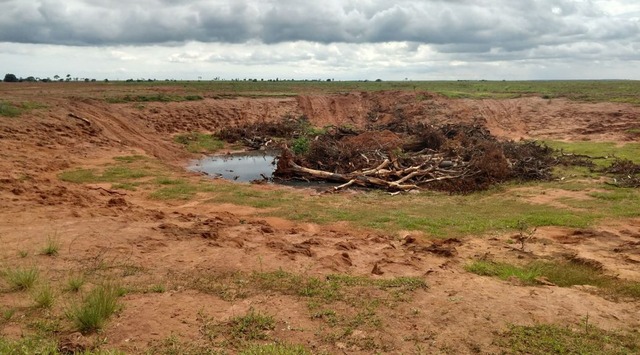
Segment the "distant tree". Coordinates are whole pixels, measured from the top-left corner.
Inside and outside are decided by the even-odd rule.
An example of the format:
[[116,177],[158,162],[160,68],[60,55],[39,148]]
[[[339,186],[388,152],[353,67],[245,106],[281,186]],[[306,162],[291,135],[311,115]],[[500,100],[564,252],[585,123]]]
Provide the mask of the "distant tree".
[[374,81],[378,82],[382,82],[382,79],[377,79]]
[[4,78],[4,82],[17,82],[20,80],[13,74],[6,74]]
[[60,76],[58,75],[54,75],[54,79],[57,81],[59,78],[60,80]]

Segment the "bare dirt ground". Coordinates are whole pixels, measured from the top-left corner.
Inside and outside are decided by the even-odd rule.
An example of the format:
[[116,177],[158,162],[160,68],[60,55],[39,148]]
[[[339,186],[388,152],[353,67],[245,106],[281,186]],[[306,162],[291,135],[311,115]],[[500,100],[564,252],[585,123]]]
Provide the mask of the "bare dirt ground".
[[[23,113],[20,117],[0,117],[0,267],[35,265],[53,282],[64,282],[71,274],[94,269],[129,285],[167,285],[165,292],[130,292],[122,298],[123,308],[98,334],[80,336],[63,323],[55,333],[62,342],[98,344],[103,348],[141,354],[173,335],[187,343],[202,342],[205,320],[223,321],[255,309],[275,316],[277,325],[270,333],[271,339],[302,345],[315,352],[340,353],[490,353],[502,351],[493,339],[510,324],[528,325],[537,323],[578,324],[585,318],[604,329],[637,329],[640,325],[640,302],[603,297],[587,287],[523,286],[514,282],[479,276],[463,270],[468,260],[492,256],[505,260],[525,260],[532,257],[572,254],[601,263],[607,272],[640,282],[640,219],[613,220],[585,231],[550,227],[537,230],[538,243],[531,243],[527,254],[504,242],[514,233],[467,237],[445,242],[412,232],[389,235],[381,232],[356,229],[346,224],[318,225],[257,216],[256,208],[205,203],[208,197],[200,194],[188,201],[161,201],[149,199],[145,191],[112,191],[109,184],[74,184],[59,180],[60,172],[79,167],[98,167],[118,156],[147,155],[164,163],[175,176],[199,180],[198,176],[180,170],[192,156],[172,141],[172,134],[191,131],[212,131],[242,122],[278,119],[286,115],[306,115],[315,126],[350,124],[357,126],[382,123],[398,116],[437,123],[472,122],[485,124],[495,135],[513,139],[528,138],[576,141],[630,141],[629,128],[637,128],[640,107],[610,103],[580,103],[560,99],[548,100],[536,97],[504,100],[452,100],[427,93],[399,92],[359,93],[272,98],[206,98],[202,101],[135,104],[110,104],[87,93],[100,92],[100,86],[82,86],[0,85],[0,99],[13,102],[36,101],[48,107]],[[338,338],[324,319],[310,317],[309,299],[269,289],[242,297],[225,297],[204,291],[189,281],[201,274],[227,275],[278,270],[321,278],[334,273],[382,279],[411,276],[424,280],[429,287],[412,290],[409,299],[376,309],[379,326],[365,324]],[[33,331],[33,324],[21,320],[30,318],[29,296],[4,290],[0,295],[0,305],[17,309],[11,320],[0,323],[0,335],[15,340]],[[62,245],[56,257],[39,255],[40,248],[53,236]],[[384,291],[365,289],[362,299],[385,299]],[[349,303],[335,304],[336,312],[349,315]],[[256,186],[255,189],[280,189],[272,186]],[[62,303],[53,310],[64,310]]]

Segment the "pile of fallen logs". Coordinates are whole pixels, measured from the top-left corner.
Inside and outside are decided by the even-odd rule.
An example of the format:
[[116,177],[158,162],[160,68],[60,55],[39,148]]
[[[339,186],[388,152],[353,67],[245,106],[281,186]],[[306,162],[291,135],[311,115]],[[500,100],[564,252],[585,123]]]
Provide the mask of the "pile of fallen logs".
[[[427,124],[401,120],[363,130],[352,127],[329,126],[322,129],[313,129],[304,117],[288,117],[278,122],[257,122],[235,127],[223,128],[217,136],[229,142],[241,142],[252,149],[277,146],[282,150],[274,176],[275,180],[327,181],[339,184],[332,189],[336,191],[352,186],[376,188],[392,191],[406,191],[416,189],[427,189],[445,191],[452,193],[466,193],[486,189],[495,184],[511,180],[523,181],[552,179],[553,168],[558,165],[587,167],[592,170],[597,169],[593,159],[607,159],[611,157],[596,157],[558,152],[536,141],[500,141],[481,125],[448,124],[436,127]],[[624,160],[619,160],[601,172],[615,176],[615,186],[640,187],[640,165]],[[296,147],[295,154],[289,147]]]
[[275,176],[284,180],[295,179],[328,181],[342,184],[333,188],[338,190],[353,186],[380,188],[392,191],[403,191],[426,188],[461,193],[485,189],[494,184],[511,179],[531,180],[536,179],[550,179],[551,169],[555,161],[552,155],[553,150],[534,142],[499,142],[482,127],[448,125],[440,128],[416,129],[414,135],[403,134],[403,138],[390,131],[368,131],[363,133],[337,137],[319,137],[311,143],[309,151],[297,156],[285,147],[279,159]]
[[382,188],[394,191],[405,191],[419,188],[433,182],[472,176],[473,172],[469,167],[469,163],[463,161],[446,159],[444,154],[433,154],[425,155],[421,164],[415,166],[405,167],[400,166],[397,159],[386,159],[376,167],[364,170],[358,170],[348,173],[342,174],[308,168],[299,165],[294,161],[292,153],[286,149],[279,158],[276,175],[281,177],[290,176],[298,176],[305,177],[315,180],[323,180],[333,182],[344,183],[332,189],[339,190],[354,185],[358,186]]

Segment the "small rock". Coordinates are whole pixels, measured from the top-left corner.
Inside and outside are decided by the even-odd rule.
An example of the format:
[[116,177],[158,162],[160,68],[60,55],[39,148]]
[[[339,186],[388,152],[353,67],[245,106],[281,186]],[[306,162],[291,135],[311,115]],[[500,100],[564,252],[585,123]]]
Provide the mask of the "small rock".
[[371,272],[372,274],[377,275],[383,275],[384,273],[378,263],[376,263],[373,268]]

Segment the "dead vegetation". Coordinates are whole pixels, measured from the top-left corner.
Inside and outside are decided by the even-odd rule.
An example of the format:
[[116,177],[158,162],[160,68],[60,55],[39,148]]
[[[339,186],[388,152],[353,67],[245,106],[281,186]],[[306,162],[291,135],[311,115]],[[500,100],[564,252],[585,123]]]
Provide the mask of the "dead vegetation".
[[274,176],[280,180],[326,181],[338,184],[332,192],[353,186],[384,189],[390,191],[405,191],[417,189],[428,189],[460,194],[483,190],[497,184],[509,181],[552,181],[554,166],[585,167],[592,171],[604,172],[614,177],[615,185],[623,187],[640,187],[640,166],[628,160],[618,159],[609,167],[599,169],[594,161],[608,157],[564,153],[537,141],[525,140],[499,140],[482,124],[446,124],[438,126],[398,119],[383,125],[368,125],[365,130],[350,126],[328,126],[320,129],[312,127],[303,115],[299,118],[288,117],[276,122],[260,122],[223,129],[216,135],[229,143],[241,143],[251,149],[279,148],[282,152]]
[[500,141],[482,125],[449,124],[437,127],[420,123],[409,124],[395,121],[374,130],[360,130],[353,127],[328,127],[312,130],[305,120],[287,118],[279,122],[268,124],[254,124],[222,130],[218,135],[229,142],[241,142],[254,149],[279,141],[282,152],[275,175],[279,179],[321,180],[342,183],[333,190],[338,190],[351,186],[360,186],[386,189],[392,191],[403,191],[426,188],[454,193],[465,193],[485,189],[495,184],[511,180],[547,180],[552,177],[551,170],[558,162],[552,149],[533,141]]

